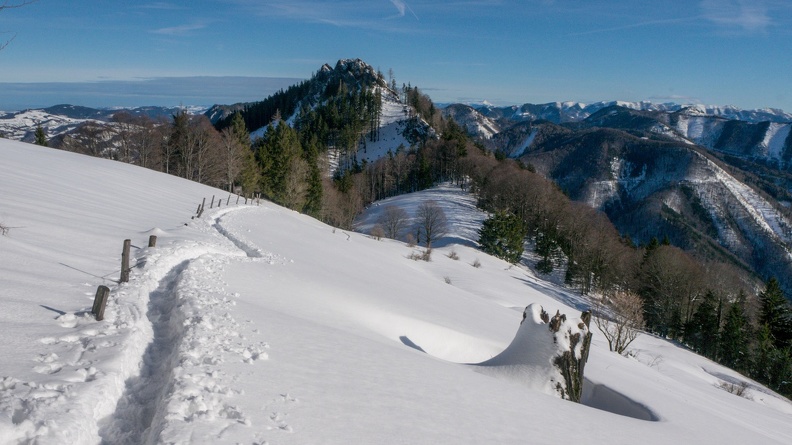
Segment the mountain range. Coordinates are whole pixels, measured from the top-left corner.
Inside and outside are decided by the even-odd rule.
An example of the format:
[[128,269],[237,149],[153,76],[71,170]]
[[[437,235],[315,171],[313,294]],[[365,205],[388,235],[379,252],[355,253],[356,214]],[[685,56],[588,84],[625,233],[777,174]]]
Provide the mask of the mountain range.
[[[777,276],[790,285],[788,277],[792,275],[792,210],[792,139],[786,113],[767,110],[745,112],[730,108],[656,106],[646,103],[600,103],[595,106],[555,103],[542,106],[499,108],[452,105],[445,112],[463,125],[489,149],[518,160],[555,181],[567,195],[605,212],[621,233],[629,235],[636,243],[647,243],[653,237],[667,237],[672,244],[697,252],[704,258],[732,262],[755,272],[762,278]],[[747,120],[728,119],[719,113],[724,111]],[[774,120],[753,121],[771,115]]]
[[[728,261],[755,273],[762,279],[777,275],[789,290],[792,284],[792,200],[792,115],[776,109],[746,110],[728,107],[615,101],[590,104],[568,102],[502,107],[451,104],[442,109],[445,116],[453,118],[489,150],[514,159],[554,180],[568,196],[605,212],[620,232],[638,243],[648,243],[652,237],[667,238],[675,245],[693,251],[705,259]],[[257,110],[263,124],[247,126],[254,135],[271,120],[271,114],[277,111],[290,123],[300,108],[317,103],[328,88],[376,88],[382,92],[383,106],[378,140],[360,145],[356,159],[374,161],[400,146],[409,147],[419,140],[409,134],[417,111],[385,83],[378,72],[357,58],[322,66],[312,79],[262,101],[191,110],[195,113],[203,113],[217,124],[236,110]],[[72,131],[86,121],[107,121],[117,110],[102,110],[63,105],[41,110],[29,110],[0,117],[0,132],[13,139],[32,140],[35,127],[41,124],[50,137]],[[155,117],[173,115],[178,109],[151,107],[128,111]],[[420,120],[422,128],[429,129],[427,121]]]

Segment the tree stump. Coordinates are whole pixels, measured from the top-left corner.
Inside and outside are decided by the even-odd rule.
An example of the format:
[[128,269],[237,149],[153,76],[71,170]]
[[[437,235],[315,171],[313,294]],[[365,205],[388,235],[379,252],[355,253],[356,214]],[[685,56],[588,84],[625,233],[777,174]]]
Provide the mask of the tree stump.
[[[567,327],[563,332],[567,317],[558,310],[556,315],[550,320],[549,327],[556,337],[560,334],[566,336],[569,341],[569,349],[564,351],[554,359],[553,364],[560,370],[566,384],[562,386],[558,381],[557,388],[563,398],[580,403],[582,394],[584,375],[584,368],[588,358],[592,334],[589,330],[591,311],[585,311],[581,315],[577,333]],[[576,348],[580,342],[580,349]]]
[[520,383],[540,391],[579,403],[581,399],[584,377],[583,371],[588,358],[591,339],[589,328],[591,314],[587,311],[582,313],[580,317],[571,319],[557,311],[556,316],[550,317],[541,305],[533,304],[526,307],[523,313],[523,319],[511,344],[501,353],[491,359],[478,364],[480,372]]

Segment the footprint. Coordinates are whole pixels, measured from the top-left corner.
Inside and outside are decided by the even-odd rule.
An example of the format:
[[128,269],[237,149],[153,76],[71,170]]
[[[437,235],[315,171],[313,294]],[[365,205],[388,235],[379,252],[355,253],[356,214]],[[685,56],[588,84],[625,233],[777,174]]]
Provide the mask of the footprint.
[[62,327],[67,328],[73,328],[77,326],[77,319],[73,313],[65,313],[65,314],[58,316],[56,319]]
[[48,363],[43,365],[35,366],[33,369],[34,372],[41,374],[54,374],[58,372],[62,369],[62,365],[58,363]]
[[102,374],[94,367],[93,366],[77,370],[77,372],[82,378],[84,382],[90,382],[96,379],[96,378]]
[[56,353],[51,353],[49,354],[40,354],[38,355],[40,356],[35,359],[34,360],[40,363],[52,363],[56,361],[59,357]]

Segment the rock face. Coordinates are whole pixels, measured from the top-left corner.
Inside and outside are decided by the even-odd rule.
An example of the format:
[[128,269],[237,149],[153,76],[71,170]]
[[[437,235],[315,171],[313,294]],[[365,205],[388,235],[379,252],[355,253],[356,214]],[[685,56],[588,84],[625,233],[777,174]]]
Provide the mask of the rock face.
[[504,351],[491,359],[476,365],[479,372],[501,378],[508,379],[546,393],[568,400],[580,402],[583,385],[583,374],[589,351],[591,336],[589,329],[590,313],[585,311],[579,318],[569,318],[558,310],[552,318],[540,304],[531,304],[525,308],[522,321],[512,342]]

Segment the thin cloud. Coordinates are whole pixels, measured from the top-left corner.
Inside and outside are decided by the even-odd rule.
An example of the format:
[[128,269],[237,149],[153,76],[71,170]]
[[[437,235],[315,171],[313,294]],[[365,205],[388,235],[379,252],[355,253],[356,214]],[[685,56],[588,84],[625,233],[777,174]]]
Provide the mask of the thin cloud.
[[613,32],[646,27],[678,24],[697,21],[701,19],[701,15],[697,17],[688,17],[665,19],[654,20],[638,22],[614,27],[604,28],[572,33],[569,35],[576,36],[582,36],[603,33]]
[[723,28],[748,32],[760,32],[764,31],[774,23],[768,13],[768,6],[766,2],[759,0],[702,0],[700,3],[700,8],[705,19]]
[[184,36],[189,34],[193,31],[195,31],[206,28],[206,25],[201,23],[194,24],[190,24],[172,27],[167,27],[154,30],[150,31],[151,33],[160,35],[175,36]]
[[417,18],[411,8],[402,0],[389,0],[397,9],[399,15],[389,17],[387,3],[356,0],[330,2],[310,0],[274,1],[246,0],[224,0],[228,3],[247,8],[254,14],[267,18],[278,17],[304,22],[325,24],[343,28],[352,28],[400,33],[417,32],[413,27],[396,26],[394,22],[389,19],[405,16],[409,13]]
[[417,21],[418,17],[414,12],[407,3],[401,0],[390,0],[392,4],[396,7],[399,12],[397,17],[404,17],[408,11],[414,16]]

